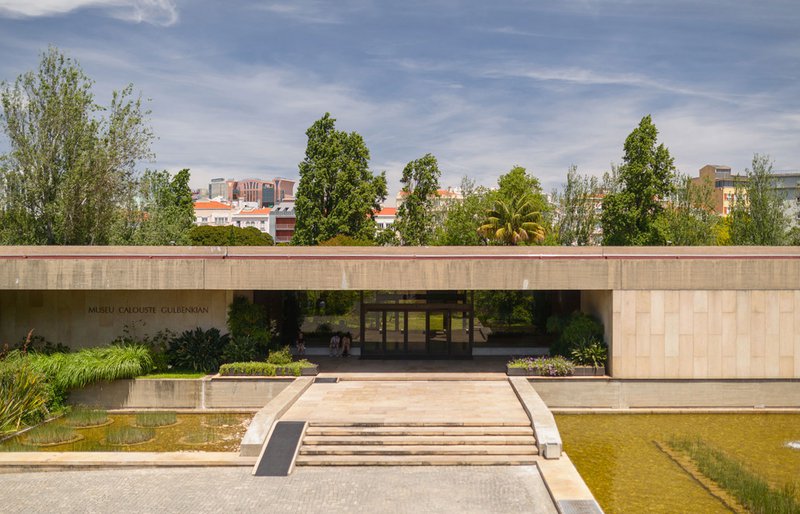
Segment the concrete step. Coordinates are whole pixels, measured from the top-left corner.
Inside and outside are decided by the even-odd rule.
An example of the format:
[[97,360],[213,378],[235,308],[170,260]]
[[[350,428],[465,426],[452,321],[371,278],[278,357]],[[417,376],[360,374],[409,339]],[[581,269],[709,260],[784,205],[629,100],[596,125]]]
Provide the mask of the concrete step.
[[424,455],[428,456],[441,455],[459,455],[464,456],[487,455],[514,456],[535,455],[539,453],[534,445],[449,445],[375,445],[369,446],[353,445],[349,446],[341,445],[317,445],[307,446],[303,445],[300,450],[299,455],[326,455],[331,456],[368,455],[382,455],[386,456],[401,455]]
[[533,431],[530,425],[525,426],[485,426],[475,427],[453,426],[372,426],[368,427],[334,426],[330,427],[316,426],[308,426],[306,436],[358,436],[362,437],[383,436],[412,436],[423,435],[432,436],[436,435],[443,436],[533,436]]
[[303,440],[303,445],[360,445],[364,446],[379,445],[536,445],[535,438],[531,435],[507,436],[479,435],[404,435],[399,436],[385,435],[365,437],[364,435],[307,436]]
[[437,465],[444,466],[457,466],[480,465],[492,466],[513,465],[533,465],[536,461],[535,456],[529,455],[333,455],[298,455],[295,464],[299,466],[433,466]]
[[378,428],[387,427],[501,427],[530,427],[530,423],[526,422],[509,422],[499,421],[490,423],[482,422],[399,422],[395,423],[371,422],[327,422],[315,421],[309,423],[309,427],[365,427],[363,428],[374,427]]

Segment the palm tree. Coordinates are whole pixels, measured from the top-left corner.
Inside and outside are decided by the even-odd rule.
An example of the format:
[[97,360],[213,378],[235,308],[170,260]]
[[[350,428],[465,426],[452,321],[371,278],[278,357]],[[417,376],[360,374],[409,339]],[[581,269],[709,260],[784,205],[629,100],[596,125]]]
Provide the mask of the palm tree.
[[545,228],[540,224],[541,218],[541,213],[535,209],[532,196],[526,195],[509,201],[500,199],[496,201],[494,209],[487,211],[487,217],[483,224],[478,228],[478,232],[485,238],[507,245],[515,245],[527,242],[537,242],[543,240],[545,236]]

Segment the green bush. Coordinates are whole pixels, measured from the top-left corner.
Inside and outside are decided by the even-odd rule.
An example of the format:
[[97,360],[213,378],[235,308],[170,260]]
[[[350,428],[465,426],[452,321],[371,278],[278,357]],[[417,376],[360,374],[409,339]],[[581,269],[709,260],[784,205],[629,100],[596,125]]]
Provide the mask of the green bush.
[[232,226],[194,226],[189,230],[188,237],[190,244],[196,246],[270,246],[274,245],[274,239],[268,234],[262,232],[254,227],[249,227],[243,228]]
[[57,353],[48,356],[39,354],[31,354],[27,356],[33,367],[46,375],[48,380],[53,386],[57,394],[64,394],[72,389],[84,387],[89,384],[101,381],[111,381],[124,378],[132,378],[149,372],[152,368],[152,359],[147,348],[141,345],[121,346],[115,345],[105,347],[91,348],[68,354]]
[[302,369],[315,367],[314,365],[306,360],[301,360],[285,364],[279,365],[266,362],[240,362],[224,364],[220,367],[219,373],[224,376],[279,376],[290,375],[299,376]]
[[288,345],[279,350],[274,350],[270,352],[267,359],[267,363],[278,365],[285,365],[291,363],[293,359],[290,348]]
[[168,354],[171,365],[178,369],[208,372],[214,371],[219,367],[225,348],[230,340],[228,334],[222,334],[215,327],[206,331],[199,327],[193,330],[187,330],[179,336],[172,339],[169,344]]
[[574,365],[571,361],[559,356],[554,357],[527,357],[514,359],[508,362],[509,368],[521,368],[525,369],[529,372],[542,376],[571,376],[574,372]]
[[0,432],[19,429],[21,425],[34,423],[42,420],[48,413],[48,404],[51,400],[52,392],[46,381],[46,376],[32,367],[25,357],[16,355],[0,363]]
[[604,333],[603,325],[594,318],[580,311],[577,311],[567,317],[551,316],[547,322],[547,332],[553,334],[558,334],[558,339],[550,346],[550,354],[562,356],[566,357],[571,355],[572,349],[583,341],[587,339],[603,341]]
[[591,366],[595,369],[606,365],[607,359],[607,348],[604,344],[597,340],[587,338],[580,341],[572,348],[571,352],[572,360],[577,364],[583,366]]
[[123,329],[123,334],[111,342],[111,345],[128,346],[143,346],[147,348],[151,356],[153,364],[152,371],[163,372],[169,370],[169,360],[167,352],[170,340],[177,335],[169,329],[165,329],[157,332],[152,336],[146,334],[140,338],[135,335],[135,324],[129,325],[126,324]]
[[228,310],[228,328],[231,340],[223,355],[223,362],[262,360],[267,354],[272,337],[270,320],[264,306],[251,303],[244,297],[235,297]]

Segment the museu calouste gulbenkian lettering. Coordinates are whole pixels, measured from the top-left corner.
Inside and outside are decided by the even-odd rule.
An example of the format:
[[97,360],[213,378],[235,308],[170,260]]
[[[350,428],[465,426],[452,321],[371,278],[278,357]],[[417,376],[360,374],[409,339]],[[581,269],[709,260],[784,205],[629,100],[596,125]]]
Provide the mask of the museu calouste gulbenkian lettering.
[[0,252],[0,343],[16,342],[30,329],[47,338],[78,348],[103,344],[120,335],[126,325],[141,322],[150,331],[217,327],[224,330],[228,305],[236,294],[251,298],[257,291],[460,291],[505,290],[579,291],[579,308],[603,322],[610,355],[608,371],[614,378],[749,379],[800,379],[800,249],[787,247],[637,248],[591,247],[433,247],[429,248],[295,247],[236,248],[160,247],[4,247]]

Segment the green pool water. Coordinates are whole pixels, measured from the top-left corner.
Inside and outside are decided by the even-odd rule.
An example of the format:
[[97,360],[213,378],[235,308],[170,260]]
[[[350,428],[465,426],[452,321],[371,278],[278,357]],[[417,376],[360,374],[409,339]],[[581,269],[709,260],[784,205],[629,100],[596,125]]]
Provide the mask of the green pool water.
[[800,442],[800,414],[598,414],[576,415],[556,415],[565,450],[607,514],[622,513],[729,512],[724,506],[655,446],[654,441],[667,441],[673,437],[697,437],[743,463],[747,468],[777,488],[794,483],[800,501],[800,450],[786,446],[791,441]]
[[[112,424],[100,427],[75,430],[84,437],[78,442],[48,446],[37,446],[28,444],[25,433],[5,441],[0,446],[0,451],[140,451],[144,452],[155,451],[201,451],[234,452],[239,450],[240,443],[253,414],[177,414],[177,424],[155,429],[155,437],[151,441],[134,445],[111,445],[106,443],[105,438],[107,431],[112,428],[126,425],[133,426],[137,423],[135,414],[108,414]],[[49,423],[62,425],[66,422],[62,417]]]

